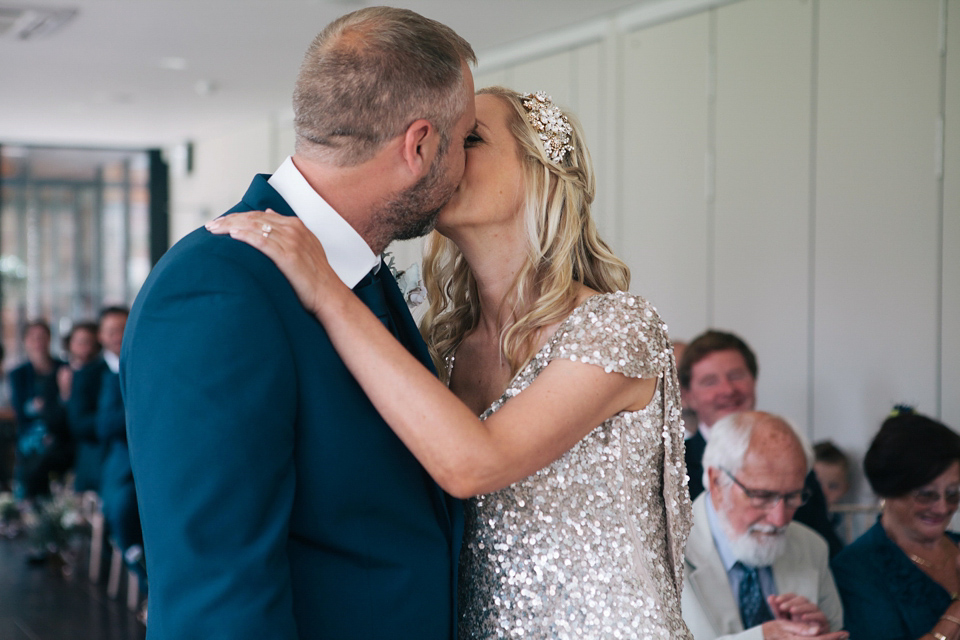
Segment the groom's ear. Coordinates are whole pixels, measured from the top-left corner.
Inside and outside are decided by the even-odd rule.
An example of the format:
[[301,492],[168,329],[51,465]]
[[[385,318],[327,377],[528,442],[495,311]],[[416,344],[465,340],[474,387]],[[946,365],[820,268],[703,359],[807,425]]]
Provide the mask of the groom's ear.
[[409,125],[405,133],[401,151],[404,163],[416,181],[428,172],[439,149],[440,139],[439,133],[433,123],[425,119],[418,119]]

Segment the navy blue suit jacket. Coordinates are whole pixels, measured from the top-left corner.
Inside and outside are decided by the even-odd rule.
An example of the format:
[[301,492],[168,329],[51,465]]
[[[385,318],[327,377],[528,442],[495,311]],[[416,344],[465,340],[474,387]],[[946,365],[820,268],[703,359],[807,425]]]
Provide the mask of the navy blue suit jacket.
[[[130,452],[140,505],[150,586],[148,639],[205,639],[448,639],[455,636],[455,582],[462,531],[462,508],[439,488],[379,416],[330,343],[322,326],[300,303],[285,277],[264,254],[240,242],[199,229],[176,244],[154,268],[133,306],[125,334],[121,368]],[[402,341],[428,367],[429,356],[394,280],[385,272],[385,301]],[[236,211],[271,208],[287,216],[294,213],[262,175],[256,177]]]
[[103,375],[108,368],[104,360],[100,357],[74,373],[71,394],[67,404],[69,426],[76,443],[75,478],[75,487],[77,491],[100,491],[101,471],[106,453],[106,447],[97,434],[97,407]]

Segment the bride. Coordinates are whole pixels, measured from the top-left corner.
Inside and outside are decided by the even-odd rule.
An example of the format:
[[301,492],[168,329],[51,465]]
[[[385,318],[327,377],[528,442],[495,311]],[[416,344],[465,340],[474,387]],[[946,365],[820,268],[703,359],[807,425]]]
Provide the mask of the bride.
[[324,326],[337,350],[382,416],[438,483],[453,496],[468,498],[459,584],[460,638],[690,638],[680,614],[683,548],[691,521],[684,466],[679,394],[671,343],[656,310],[642,298],[626,292],[630,272],[599,237],[589,213],[596,185],[581,128],[542,94],[522,95],[500,87],[478,91],[476,132],[467,140],[466,169],[456,194],[440,214],[423,262],[429,305],[421,328],[441,372],[441,381],[419,364],[329,268],[319,243],[295,217],[266,212],[234,213],[207,224],[213,233],[227,233],[260,249],[280,266],[306,306]]

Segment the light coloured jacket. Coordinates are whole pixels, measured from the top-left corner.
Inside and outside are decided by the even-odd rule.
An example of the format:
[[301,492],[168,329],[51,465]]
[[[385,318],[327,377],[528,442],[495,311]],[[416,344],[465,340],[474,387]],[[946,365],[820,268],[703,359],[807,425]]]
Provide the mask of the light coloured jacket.
[[[763,634],[760,625],[744,631],[737,601],[731,590],[725,569],[715,546],[708,522],[705,502],[710,494],[704,491],[693,503],[694,522],[686,547],[682,607],[683,617],[696,640],[762,640]],[[832,631],[841,630],[843,622],[842,605],[828,563],[828,547],[823,538],[806,526],[793,521],[788,527],[786,552],[773,565],[772,570],[778,594],[793,593],[804,597],[816,604],[827,617]]]

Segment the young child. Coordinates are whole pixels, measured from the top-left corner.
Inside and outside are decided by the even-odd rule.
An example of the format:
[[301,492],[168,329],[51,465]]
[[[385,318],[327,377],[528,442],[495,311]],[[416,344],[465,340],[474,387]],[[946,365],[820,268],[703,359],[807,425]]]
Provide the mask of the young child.
[[830,441],[820,441],[814,445],[815,460],[814,471],[824,493],[829,508],[833,507],[848,491],[850,485],[849,480],[850,468],[849,461],[846,455]]

